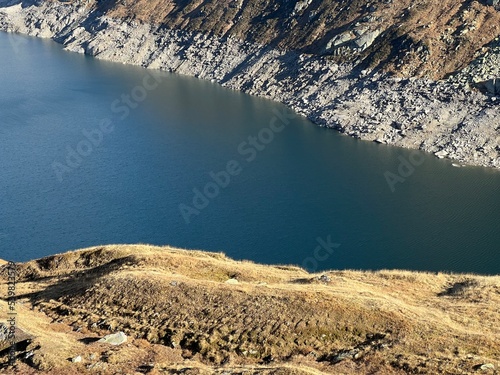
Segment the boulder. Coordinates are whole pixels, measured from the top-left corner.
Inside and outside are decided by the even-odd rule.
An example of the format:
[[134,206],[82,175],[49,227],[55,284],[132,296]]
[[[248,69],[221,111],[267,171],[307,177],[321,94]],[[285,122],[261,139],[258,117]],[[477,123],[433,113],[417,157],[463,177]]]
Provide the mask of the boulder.
[[359,48],[363,51],[373,44],[374,40],[381,34],[380,30],[373,30],[375,31],[368,32],[359,37],[355,42],[358,47]]
[[298,13],[300,13],[308,7],[312,2],[312,0],[305,0],[301,1],[298,1],[296,4],[292,15],[294,15]]
[[447,155],[448,157],[448,152],[447,152],[443,150],[436,152],[434,155],[440,159],[442,159],[446,157]]
[[315,277],[317,278],[315,279],[321,282],[327,283],[331,282],[331,278],[328,275],[324,274],[320,276]]
[[495,368],[493,364],[489,363],[488,364],[484,364],[480,366],[480,369],[483,370],[494,370]]
[[106,343],[117,346],[122,344],[126,342],[127,341],[127,337],[124,332],[118,332],[114,334],[107,335],[97,341],[101,343]]

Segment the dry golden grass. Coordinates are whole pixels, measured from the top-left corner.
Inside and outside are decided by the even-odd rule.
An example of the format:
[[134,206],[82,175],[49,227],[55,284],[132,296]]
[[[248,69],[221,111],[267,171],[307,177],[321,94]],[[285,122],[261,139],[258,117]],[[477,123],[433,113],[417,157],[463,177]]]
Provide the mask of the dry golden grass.
[[[143,245],[114,245],[65,253],[19,265],[19,326],[38,338],[25,350],[33,350],[33,356],[19,362],[19,370],[25,373],[70,373],[99,371],[103,373],[222,373],[297,374],[424,373],[433,374],[442,373],[465,374],[473,372],[478,365],[489,363],[500,366],[500,277],[491,277],[400,271],[361,272],[357,271],[334,271],[325,273],[331,280],[325,283],[315,275],[293,266],[268,266],[231,260],[223,254]],[[127,344],[111,348],[97,343],[85,344],[83,340],[121,330],[131,338]],[[67,359],[79,355],[83,357],[82,363],[73,363]],[[225,283],[230,277],[240,280],[235,286]],[[2,303],[1,317],[5,318],[6,304]],[[1,274],[5,285],[5,268]]]

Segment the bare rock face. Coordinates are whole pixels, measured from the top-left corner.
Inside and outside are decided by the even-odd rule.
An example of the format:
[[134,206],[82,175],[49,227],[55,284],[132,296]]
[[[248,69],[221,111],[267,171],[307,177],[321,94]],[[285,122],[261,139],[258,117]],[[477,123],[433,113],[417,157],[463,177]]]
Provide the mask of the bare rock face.
[[[491,6],[444,0],[433,8],[415,8],[409,3],[376,2],[368,6],[345,2],[340,5],[321,3],[325,10],[319,14],[316,2],[305,1],[289,4],[269,0],[261,4],[234,2],[229,7],[217,2],[203,5],[194,12],[191,2],[182,6],[169,2],[157,3],[152,0],[148,4],[126,5],[110,2],[105,10],[102,4],[65,4],[49,1],[23,6],[0,2],[0,29],[51,38],[65,45],[66,50],[91,55],[97,58],[179,73],[217,82],[227,87],[281,102],[320,125],[333,128],[356,138],[440,154],[463,163],[500,168],[500,117],[497,82],[500,75],[500,15]],[[450,5],[456,12],[441,19],[436,16],[444,5]],[[484,91],[475,89],[477,82],[483,82]],[[423,18],[436,24],[431,28],[423,22]],[[447,74],[453,72],[446,80],[433,79]]]

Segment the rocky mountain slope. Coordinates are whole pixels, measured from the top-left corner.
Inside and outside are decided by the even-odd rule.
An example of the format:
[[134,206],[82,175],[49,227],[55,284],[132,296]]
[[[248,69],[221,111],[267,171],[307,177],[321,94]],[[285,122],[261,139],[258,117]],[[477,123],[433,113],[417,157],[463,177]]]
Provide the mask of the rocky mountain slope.
[[359,59],[368,67],[380,66],[404,76],[426,76],[440,78],[466,66],[473,59],[476,52],[500,35],[500,12],[496,11],[494,6],[487,6],[489,2],[443,0],[439,1],[344,0],[340,1],[325,0],[317,1],[309,0],[293,1],[277,0],[243,1],[206,1],[140,0],[135,2],[105,3],[96,5],[111,17],[136,20],[153,24],[160,24],[167,28],[212,33],[218,36],[231,36],[248,42],[311,54],[327,56],[340,61]]
[[500,13],[496,0],[359,1],[304,0],[300,1],[266,0],[204,1],[200,0],[77,1],[73,2],[0,0],[0,29],[53,39],[65,45],[68,50],[88,54],[99,58],[185,74],[218,82],[225,86],[282,102],[320,125],[334,128],[353,137],[432,152],[468,164],[500,168],[500,118],[499,114],[500,88],[499,55]]
[[[18,265],[16,293],[18,297],[16,309],[19,328],[34,339],[19,346],[17,368],[7,367],[7,352],[0,352],[0,373],[19,373],[72,374],[83,373],[116,374],[397,374],[463,374],[478,373],[493,374],[500,365],[500,278],[476,276],[389,271],[369,272],[341,271],[313,274],[292,266],[267,266],[231,260],[222,254],[145,246],[122,245],[92,248],[48,257]],[[96,341],[102,336],[124,331],[127,341],[119,345]],[[0,267],[1,288],[6,288],[8,270],[6,265]],[[0,322],[7,318],[7,301],[0,300]]]

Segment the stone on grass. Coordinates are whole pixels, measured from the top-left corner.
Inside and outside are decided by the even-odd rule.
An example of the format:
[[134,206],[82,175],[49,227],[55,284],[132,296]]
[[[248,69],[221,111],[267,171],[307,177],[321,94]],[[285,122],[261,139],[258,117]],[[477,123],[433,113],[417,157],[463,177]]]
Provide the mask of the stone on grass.
[[495,368],[495,366],[493,364],[489,363],[488,364],[484,364],[480,366],[480,369],[483,370],[491,370],[489,369],[494,370]]
[[120,345],[126,342],[127,341],[127,337],[124,332],[118,332],[118,333],[107,335],[100,339],[98,342],[103,343],[107,343],[111,345],[116,345],[114,346]]

